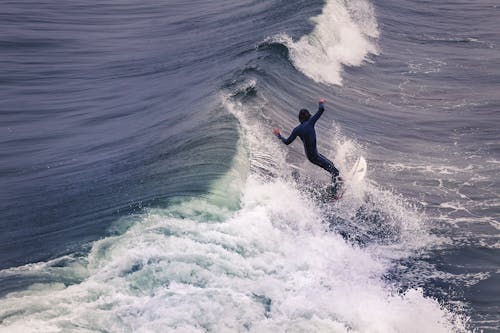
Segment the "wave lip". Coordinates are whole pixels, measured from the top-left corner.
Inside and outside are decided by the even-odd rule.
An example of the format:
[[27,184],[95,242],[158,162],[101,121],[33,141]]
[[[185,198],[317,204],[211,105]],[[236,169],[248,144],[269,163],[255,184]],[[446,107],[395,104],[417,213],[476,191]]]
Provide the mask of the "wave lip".
[[319,83],[342,85],[341,75],[343,66],[360,66],[370,53],[377,55],[379,51],[375,41],[380,34],[372,5],[368,1],[360,0],[347,2],[340,0],[329,0],[320,15],[311,19],[317,24],[311,33],[302,37],[296,43],[287,34],[282,34],[272,37],[271,41],[285,44],[290,50],[290,58],[295,67],[310,78]]

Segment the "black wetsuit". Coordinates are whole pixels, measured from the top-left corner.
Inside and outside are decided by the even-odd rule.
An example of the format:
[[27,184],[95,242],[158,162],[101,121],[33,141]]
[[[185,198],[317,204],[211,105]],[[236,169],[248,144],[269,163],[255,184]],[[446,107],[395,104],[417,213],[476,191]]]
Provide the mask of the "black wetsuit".
[[317,165],[329,172],[332,176],[334,183],[339,175],[339,172],[332,162],[322,155],[318,153],[317,149],[315,128],[314,127],[316,122],[324,112],[324,108],[321,104],[318,110],[312,117],[295,127],[290,136],[286,139],[279,134],[277,136],[281,141],[287,145],[291,143],[299,136],[303,142],[306,155],[309,161],[316,165]]

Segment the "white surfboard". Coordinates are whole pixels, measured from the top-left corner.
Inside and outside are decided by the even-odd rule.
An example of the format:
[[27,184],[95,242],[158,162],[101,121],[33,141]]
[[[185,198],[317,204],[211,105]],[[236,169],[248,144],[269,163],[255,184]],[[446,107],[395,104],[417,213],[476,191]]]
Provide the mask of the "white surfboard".
[[341,189],[339,189],[337,193],[330,202],[334,202],[342,198],[348,188],[353,188],[363,180],[366,174],[367,170],[367,163],[364,157],[360,156],[356,161],[350,171],[346,173],[342,176],[344,183]]
[[347,177],[347,180],[351,182],[357,183],[363,180],[366,174],[367,170],[367,163],[364,157],[360,156],[357,160],[349,173]]

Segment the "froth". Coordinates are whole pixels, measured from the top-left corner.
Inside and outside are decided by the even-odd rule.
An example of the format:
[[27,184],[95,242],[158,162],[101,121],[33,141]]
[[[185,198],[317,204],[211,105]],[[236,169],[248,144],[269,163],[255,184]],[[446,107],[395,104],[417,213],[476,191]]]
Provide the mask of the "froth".
[[[251,119],[243,104],[224,100],[225,105],[239,121],[241,128],[241,149],[227,178],[215,184],[213,194],[205,197],[182,200],[163,209],[150,209],[132,222],[121,221],[130,228],[118,235],[95,242],[89,254],[75,263],[70,260],[31,266],[3,273],[21,275],[49,271],[61,281],[68,275],[78,276],[79,282],[38,284],[21,292],[12,293],[0,300],[0,330],[12,332],[102,331],[119,332],[442,332],[465,332],[460,320],[434,300],[426,297],[421,289],[411,289],[399,294],[384,277],[391,265],[390,259],[372,249],[351,244],[335,232],[329,231],[328,215],[318,202],[306,195],[284,171],[285,156],[277,144],[262,144],[262,131],[266,130],[257,119]],[[349,141],[338,149],[340,159],[348,155],[353,146]],[[238,204],[234,203],[233,195],[238,195]],[[236,182],[237,175],[246,175]],[[399,207],[396,202],[389,209]]]
[[309,77],[317,82],[329,84],[341,84],[342,80],[341,74],[343,66],[359,66],[366,59],[368,54],[377,54],[378,50],[375,41],[379,33],[373,9],[370,3],[364,0],[349,1],[335,0],[328,0],[321,14],[313,19],[315,26],[312,32],[295,41],[286,35],[275,36],[272,40],[286,44],[290,51],[290,57],[295,67]]
[[350,245],[335,233],[327,232],[321,210],[291,184],[281,180],[264,182],[258,177],[250,176],[242,189],[241,207],[229,217],[218,222],[199,220],[199,214],[188,205],[199,206],[197,200],[184,202],[182,208],[173,206],[166,210],[152,210],[122,235],[97,241],[87,258],[88,277],[80,283],[70,286],[59,284],[40,285],[19,293],[14,293],[0,301],[1,327],[14,331],[80,331],[195,332],[418,332],[449,332],[454,330],[450,314],[435,301],[424,297],[421,290],[412,290],[398,295],[382,280],[388,264],[363,249]]

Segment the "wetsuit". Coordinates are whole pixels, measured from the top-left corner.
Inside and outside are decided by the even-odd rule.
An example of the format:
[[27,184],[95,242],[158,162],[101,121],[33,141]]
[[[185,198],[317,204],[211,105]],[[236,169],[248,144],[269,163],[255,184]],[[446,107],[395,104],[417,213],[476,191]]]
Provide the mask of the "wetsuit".
[[286,139],[279,134],[276,135],[281,141],[287,145],[291,143],[299,136],[303,142],[306,155],[309,161],[329,172],[332,176],[334,183],[339,175],[339,172],[332,162],[322,155],[318,153],[317,149],[315,128],[314,127],[316,122],[324,112],[324,107],[321,103],[318,110],[312,117],[295,127],[290,136]]

